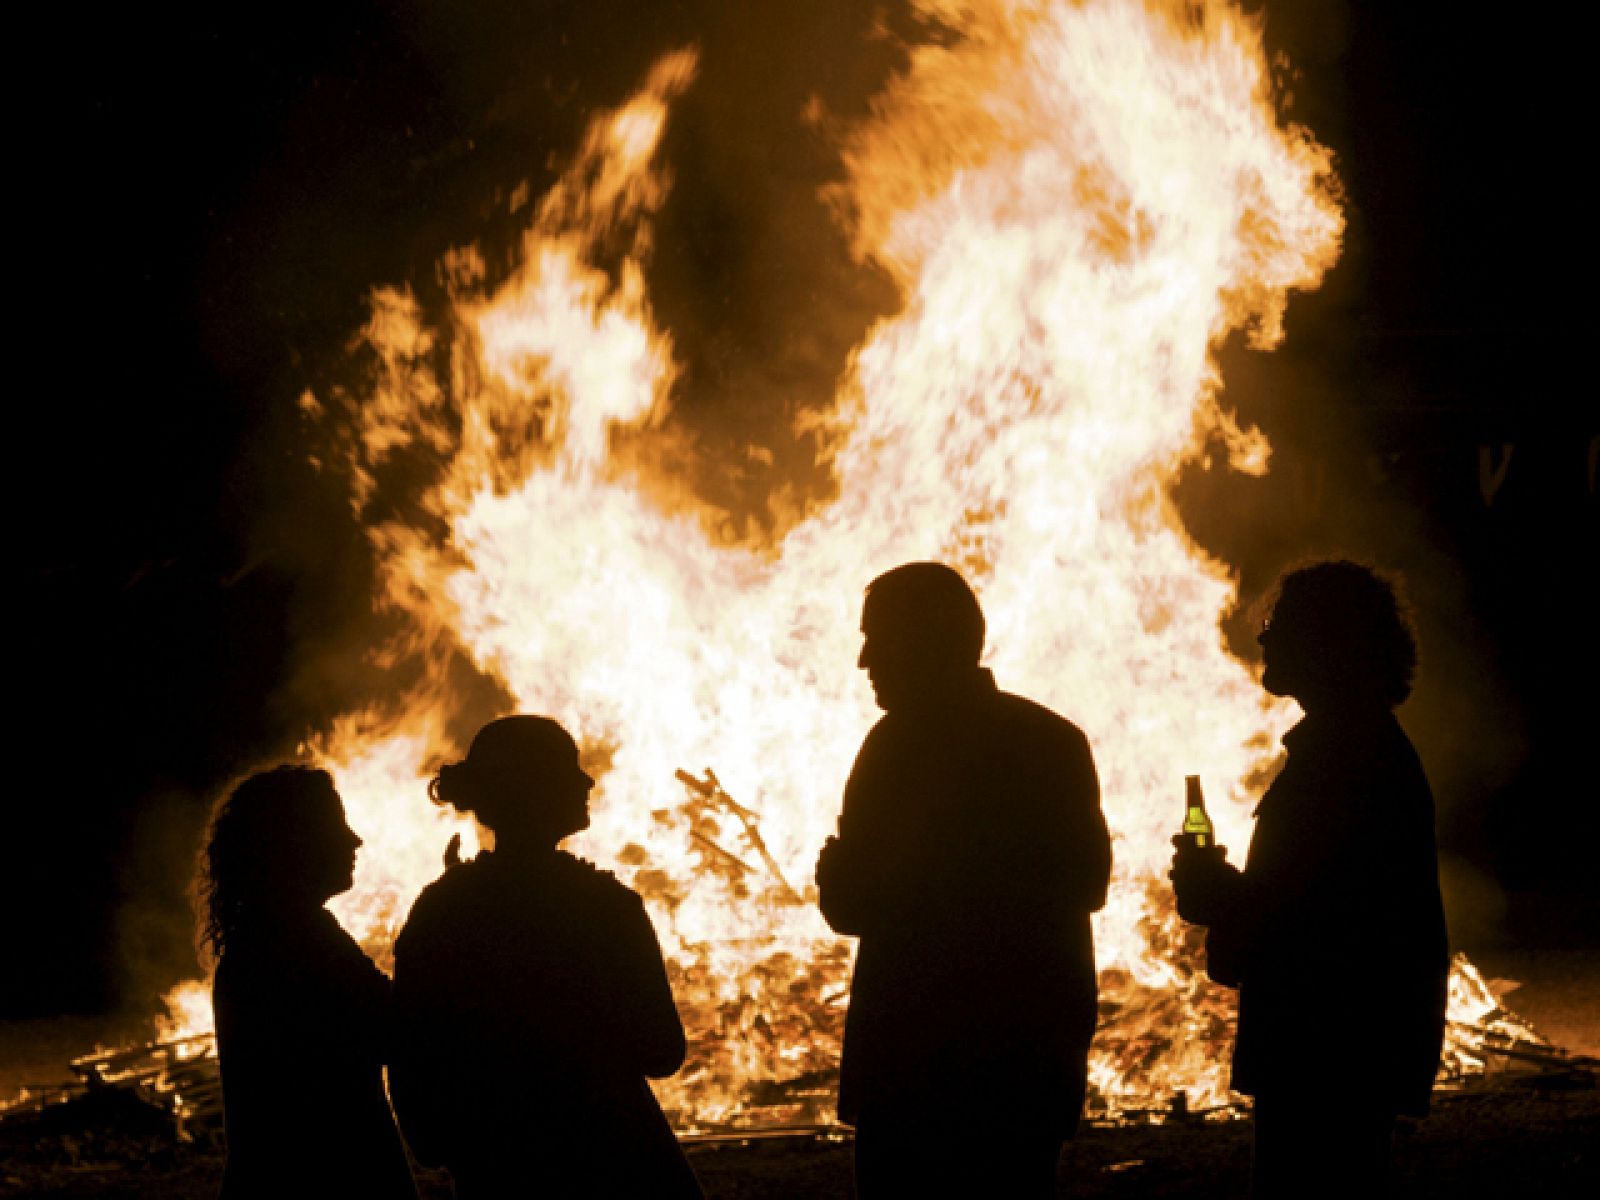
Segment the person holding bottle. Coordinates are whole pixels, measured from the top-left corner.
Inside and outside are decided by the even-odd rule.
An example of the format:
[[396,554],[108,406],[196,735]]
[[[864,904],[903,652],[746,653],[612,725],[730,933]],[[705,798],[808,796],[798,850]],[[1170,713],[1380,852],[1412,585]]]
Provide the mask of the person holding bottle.
[[[1207,928],[1208,973],[1240,991],[1232,1087],[1254,1098],[1253,1196],[1258,1200],[1317,1195],[1380,1195],[1387,1185],[1395,1117],[1426,1114],[1442,1046],[1449,954],[1438,876],[1432,794],[1420,760],[1392,711],[1409,695],[1417,658],[1415,637],[1392,585],[1368,566],[1343,560],[1318,562],[1285,573],[1260,633],[1266,691],[1297,700],[1305,715],[1283,738],[1287,759],[1262,798],[1243,871],[1227,862],[1222,848],[1196,849],[1178,835],[1171,874],[1179,916]],[[1334,1038],[1343,1049],[1331,1058],[1321,1052]]]

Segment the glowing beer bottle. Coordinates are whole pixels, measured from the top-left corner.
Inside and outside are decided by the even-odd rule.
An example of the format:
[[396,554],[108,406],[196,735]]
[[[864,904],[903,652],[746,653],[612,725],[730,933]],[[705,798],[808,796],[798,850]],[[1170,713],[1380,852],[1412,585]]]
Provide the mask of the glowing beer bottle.
[[1185,845],[1191,848],[1205,848],[1215,846],[1213,826],[1204,806],[1200,777],[1196,775],[1188,775],[1186,779],[1186,797],[1185,814],[1182,830]]

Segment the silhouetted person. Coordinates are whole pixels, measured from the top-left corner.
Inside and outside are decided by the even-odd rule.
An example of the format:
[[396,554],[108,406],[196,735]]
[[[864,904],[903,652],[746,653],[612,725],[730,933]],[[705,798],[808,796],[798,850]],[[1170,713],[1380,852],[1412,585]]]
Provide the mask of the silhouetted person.
[[640,898],[614,877],[556,848],[559,841],[589,825],[587,799],[595,781],[581,768],[576,744],[555,721],[530,715],[493,720],[476,734],[465,760],[443,767],[429,788],[434,799],[474,818],[493,833],[493,848],[448,869],[419,896],[395,944],[395,976],[402,1037],[392,1078],[396,1110],[417,1159],[449,1168],[459,1197],[699,1197],[700,1188],[646,1080],[668,1076],[682,1064],[687,1048],[655,933]]
[[1036,703],[999,691],[990,672],[978,665],[986,628],[977,600],[961,576],[941,563],[911,563],[880,576],[865,592],[861,660],[885,714],[866,737],[848,780],[836,837],[828,839],[816,864],[821,909],[835,931],[860,937],[844,1040],[838,1113],[856,1128],[855,1169],[859,1196],[1054,1196],[1060,1146],[1075,1130],[1085,1094],[1087,1053],[1096,1023],[1097,991],[1090,914],[1104,904],[1112,856],[1090,746],[1079,728]]
[[1396,1114],[1426,1114],[1442,1045],[1448,964],[1447,937],[1438,883],[1432,795],[1418,756],[1391,711],[1409,695],[1417,656],[1414,637],[1390,585],[1368,567],[1330,560],[1286,573],[1260,635],[1266,691],[1297,700],[1305,715],[1283,738],[1288,758],[1262,798],[1243,873],[1217,855],[1178,850],[1172,872],[1180,915],[1207,926],[1209,973],[1240,992],[1232,1086],[1255,1097],[1254,1196],[1379,1195],[1385,1190]]
[[323,770],[286,766],[251,775],[218,805],[209,834],[200,886],[206,903],[203,934],[217,960],[212,986],[224,1102],[227,1158],[221,1193],[224,1200],[298,1197],[416,1200],[416,1193],[384,1088],[383,1070],[391,1027],[390,982],[323,906],[328,899],[350,888],[359,838],[348,826],[331,776]]

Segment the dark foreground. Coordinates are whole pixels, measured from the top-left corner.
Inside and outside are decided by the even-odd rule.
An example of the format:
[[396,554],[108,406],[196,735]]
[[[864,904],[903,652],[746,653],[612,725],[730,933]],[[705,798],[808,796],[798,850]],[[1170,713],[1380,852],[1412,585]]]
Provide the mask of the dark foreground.
[[[1591,1077],[1534,1086],[1502,1084],[1477,1092],[1440,1096],[1432,1116],[1401,1131],[1395,1152],[1402,1196],[1467,1200],[1520,1197],[1570,1198],[1600,1196],[1600,1093]],[[164,1115],[122,1092],[85,1097],[27,1121],[0,1121],[0,1197],[207,1200],[216,1194],[222,1163],[220,1144],[209,1132],[182,1141]],[[1248,1178],[1249,1128],[1247,1120],[1208,1121],[1192,1118],[1156,1126],[1087,1126],[1062,1157],[1059,1196],[1102,1198],[1196,1197],[1205,1200],[1244,1197]],[[844,1134],[800,1132],[738,1139],[692,1140],[687,1148],[710,1200],[847,1199],[850,1195],[850,1143]],[[444,1178],[421,1174],[423,1200],[448,1200],[451,1192]]]
[[[1574,1057],[1569,1072],[1532,1062],[1482,1081],[1477,1091],[1437,1095],[1432,1115],[1402,1130],[1395,1145],[1400,1197],[1422,1200],[1561,1200],[1600,1197],[1600,1086],[1600,954],[1585,950],[1480,961],[1488,975],[1505,980],[1519,1013]],[[0,1119],[0,1197],[36,1200],[213,1200],[222,1170],[220,1135],[204,1125],[181,1137],[170,1114],[125,1089],[105,1088],[25,1118],[18,1112]],[[1059,1196],[1095,1200],[1193,1197],[1199,1200],[1244,1200],[1248,1178],[1250,1129],[1247,1119],[1218,1122],[1192,1118],[1159,1125],[1086,1125],[1062,1157]],[[847,1133],[795,1132],[739,1139],[688,1140],[687,1150],[710,1200],[850,1200],[851,1149]],[[63,1064],[97,1046],[135,1042],[150,1031],[138,1022],[124,1029],[48,1021],[0,1027],[0,1099],[22,1086],[49,1088],[73,1077]],[[422,1200],[451,1200],[446,1179],[419,1173]],[[1328,1055],[1362,1054],[1355,1032],[1323,1050]],[[1316,1063],[1308,1057],[1308,1081]]]

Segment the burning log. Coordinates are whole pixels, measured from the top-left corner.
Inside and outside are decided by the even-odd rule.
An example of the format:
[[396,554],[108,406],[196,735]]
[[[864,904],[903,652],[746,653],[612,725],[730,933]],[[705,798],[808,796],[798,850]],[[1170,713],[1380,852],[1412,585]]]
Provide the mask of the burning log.
[[118,1092],[145,1111],[164,1113],[171,1122],[171,1131],[179,1141],[190,1141],[199,1129],[220,1127],[223,1109],[220,1074],[214,1035],[205,1033],[157,1040],[111,1050],[101,1050],[69,1060],[68,1067],[75,1078],[65,1083],[29,1089],[9,1104],[0,1106],[0,1120],[30,1117]]
[[111,1051],[101,1051],[72,1060],[70,1065],[86,1090],[120,1087],[130,1089],[171,1112],[180,1122],[179,1133],[183,1137],[186,1123],[220,1121],[222,1113],[222,1089],[214,1033],[199,1033]]
[[[187,1141],[221,1127],[222,1094],[214,1034],[199,1033],[95,1052],[69,1061],[74,1082],[31,1091],[0,1110],[0,1121],[23,1119],[63,1104],[120,1091],[170,1115],[178,1139]],[[1498,1007],[1488,1013],[1450,1020],[1435,1094],[1445,1096],[1489,1092],[1506,1088],[1560,1091],[1595,1089],[1600,1073],[1600,1058],[1572,1054],[1546,1040],[1519,1017]],[[1110,1051],[1119,1076],[1137,1078],[1196,1022],[1227,1024],[1209,988],[1190,995],[1191,1009],[1166,991],[1141,986],[1115,969],[1102,972],[1102,1029],[1097,1041]],[[750,1135],[757,1127],[777,1132],[831,1128],[837,1070],[826,1066],[800,1069],[790,1077],[745,1083],[726,1120],[700,1123],[700,1129],[719,1136]],[[1223,1119],[1249,1111],[1243,1103],[1200,1103],[1180,1089],[1159,1102],[1141,1105],[1100,1091],[1100,1081],[1093,1081],[1084,1122],[1104,1127]],[[791,1044],[800,1036],[798,1029],[773,1027],[772,1020],[748,993],[724,1000],[714,1021],[725,1036],[736,1041],[751,1034],[774,1043]],[[674,989],[684,993],[705,990],[676,970]],[[794,1000],[791,1020],[797,1027],[816,1023]],[[769,972],[775,985],[789,977],[776,963]],[[685,1072],[707,1069],[692,1059]]]
[[1508,1032],[1494,1024],[1471,1024],[1453,1020],[1447,1022],[1447,1038],[1456,1058],[1442,1067],[1438,1086],[1455,1090],[1482,1085],[1484,1081],[1502,1080],[1524,1086],[1549,1089],[1594,1088],[1600,1069],[1600,1058],[1573,1054],[1538,1037]]
[[692,841],[741,877],[755,873],[755,869],[719,844],[710,837],[698,831],[691,831],[690,836]]
[[1572,1055],[1549,1041],[1525,1019],[1503,1006],[1500,998],[1504,990],[1487,981],[1463,954],[1458,953],[1452,963],[1445,1041],[1435,1090],[1462,1091],[1502,1082],[1537,1088],[1561,1089],[1594,1087],[1600,1059]]
[[719,815],[731,816],[739,823],[746,846],[758,855],[782,896],[790,903],[798,905],[806,903],[805,898],[790,885],[759,832],[757,814],[734,800],[722,786],[712,769],[707,767],[701,779],[680,768],[675,775],[690,795],[689,810],[692,839],[725,861],[737,866],[746,875],[754,871],[736,855],[722,847],[704,830],[706,825],[717,825],[715,817]]

